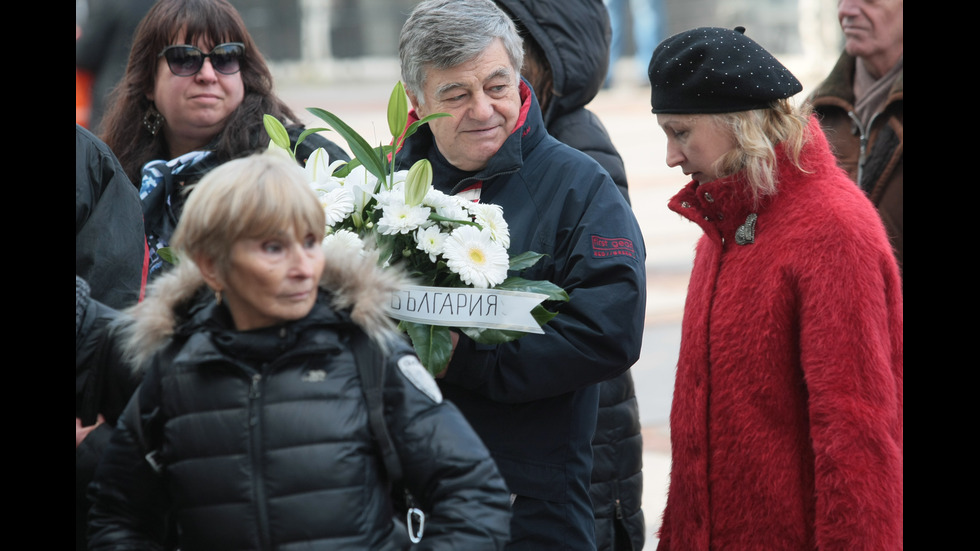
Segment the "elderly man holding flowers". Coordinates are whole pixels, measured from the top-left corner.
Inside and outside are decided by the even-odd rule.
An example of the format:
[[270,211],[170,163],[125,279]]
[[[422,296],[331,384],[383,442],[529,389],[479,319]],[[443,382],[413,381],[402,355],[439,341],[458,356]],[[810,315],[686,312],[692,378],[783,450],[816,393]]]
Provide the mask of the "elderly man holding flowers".
[[[403,27],[400,42],[403,81],[412,107],[410,122],[446,112],[407,138],[397,157],[396,167],[431,166],[433,191],[445,197],[445,209],[473,209],[485,222],[447,239],[442,249],[449,263],[456,262],[460,276],[491,286],[501,275],[489,267],[503,265],[494,243],[509,251],[542,253],[544,257],[523,272],[525,279],[550,281],[568,292],[568,302],[558,305],[556,317],[542,327],[545,332],[494,345],[480,343],[455,331],[453,357],[439,381],[443,394],[460,408],[491,451],[513,495],[510,549],[595,549],[593,513],[588,494],[592,462],[591,441],[597,416],[598,382],[627,370],[639,357],[645,306],[645,248],[636,218],[608,174],[594,160],[547,135],[533,90],[521,79],[522,41],[509,17],[490,0],[431,0],[419,3]],[[393,228],[397,219],[378,221]],[[466,252],[451,260],[453,250]],[[483,204],[497,205],[479,212]]]

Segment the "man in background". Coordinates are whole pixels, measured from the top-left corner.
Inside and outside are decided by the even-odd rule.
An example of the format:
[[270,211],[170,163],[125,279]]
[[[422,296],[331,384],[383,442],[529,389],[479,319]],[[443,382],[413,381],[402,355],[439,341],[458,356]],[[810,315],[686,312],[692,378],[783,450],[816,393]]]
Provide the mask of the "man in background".
[[903,275],[903,171],[904,167],[903,110],[903,0],[838,0],[838,18],[845,37],[845,49],[831,73],[810,96],[810,101],[821,118],[821,123],[838,159],[838,163],[867,194],[878,210],[894,247],[900,271]]

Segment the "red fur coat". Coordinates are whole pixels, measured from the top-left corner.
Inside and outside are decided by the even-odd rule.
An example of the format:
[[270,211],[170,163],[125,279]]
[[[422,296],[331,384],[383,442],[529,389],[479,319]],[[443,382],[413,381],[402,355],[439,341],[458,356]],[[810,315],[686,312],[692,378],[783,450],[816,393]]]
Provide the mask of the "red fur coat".
[[810,123],[812,137],[803,152],[804,174],[779,153],[778,193],[755,206],[739,175],[701,185],[692,182],[671,200],[669,207],[702,226],[706,234],[699,241],[688,293],[671,416],[672,470],[659,550],[894,550],[903,548],[903,300],[898,268],[881,222],[872,204],[837,166],[818,125]]

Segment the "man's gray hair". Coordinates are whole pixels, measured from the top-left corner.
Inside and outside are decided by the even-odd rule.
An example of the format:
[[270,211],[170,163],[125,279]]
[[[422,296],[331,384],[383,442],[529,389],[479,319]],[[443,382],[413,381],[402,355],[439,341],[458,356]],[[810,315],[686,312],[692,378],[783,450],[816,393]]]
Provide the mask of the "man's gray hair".
[[522,40],[511,18],[491,0],[425,0],[416,6],[402,28],[399,45],[402,81],[407,91],[415,96],[419,102],[424,102],[423,90],[428,68],[448,69],[469,61],[481,53],[497,39],[501,40],[515,71],[515,80],[520,78],[524,55]]

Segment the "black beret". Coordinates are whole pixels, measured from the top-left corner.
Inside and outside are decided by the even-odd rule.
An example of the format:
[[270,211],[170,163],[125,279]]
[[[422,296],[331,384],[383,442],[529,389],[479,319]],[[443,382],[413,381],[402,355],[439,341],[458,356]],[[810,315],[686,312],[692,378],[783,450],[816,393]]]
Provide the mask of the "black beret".
[[743,28],[730,29],[711,27],[702,27],[683,32],[667,38],[655,49],[650,62],[648,73],[651,85],[652,113],[676,113],[687,114],[736,112],[770,107],[773,101],[789,97],[803,90],[802,85],[780,62],[756,42],[745,36]]

